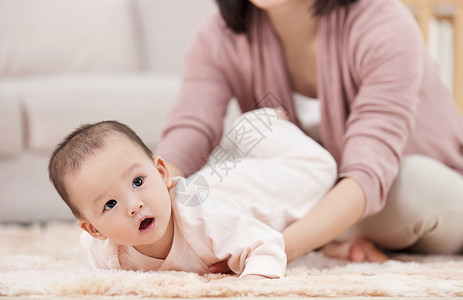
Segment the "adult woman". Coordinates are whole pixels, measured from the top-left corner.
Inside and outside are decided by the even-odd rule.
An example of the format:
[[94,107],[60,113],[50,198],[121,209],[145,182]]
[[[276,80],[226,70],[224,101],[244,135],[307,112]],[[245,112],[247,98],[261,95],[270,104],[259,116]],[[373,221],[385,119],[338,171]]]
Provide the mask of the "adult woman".
[[[229,99],[235,95],[243,112],[260,105],[283,106],[288,112],[290,120],[303,127],[300,121],[305,113],[295,108],[294,92],[320,100],[321,106],[321,142],[336,159],[339,169],[339,181],[307,216],[291,225],[283,232],[289,260],[328,243],[354,224],[355,233],[366,236],[385,249],[408,249],[427,253],[453,253],[461,251],[463,246],[463,160],[463,122],[449,94],[443,86],[421,40],[420,32],[407,10],[396,0],[274,0],[226,1],[218,0],[221,15],[210,20],[197,34],[186,57],[184,79],[179,102],[170,115],[158,152],[169,161],[174,172],[192,173],[202,165],[205,158],[222,135],[222,122]],[[263,101],[270,92],[277,101]]]

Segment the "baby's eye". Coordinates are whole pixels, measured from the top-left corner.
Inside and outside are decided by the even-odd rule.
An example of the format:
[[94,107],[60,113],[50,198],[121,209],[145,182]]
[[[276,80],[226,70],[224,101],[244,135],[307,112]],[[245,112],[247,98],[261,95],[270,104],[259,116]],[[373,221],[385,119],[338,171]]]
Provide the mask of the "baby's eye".
[[117,202],[116,200],[109,200],[105,205],[104,210],[109,210],[116,206]]
[[142,186],[142,185],[144,181],[143,177],[136,177],[133,181],[132,183],[132,187],[135,189],[141,186]]

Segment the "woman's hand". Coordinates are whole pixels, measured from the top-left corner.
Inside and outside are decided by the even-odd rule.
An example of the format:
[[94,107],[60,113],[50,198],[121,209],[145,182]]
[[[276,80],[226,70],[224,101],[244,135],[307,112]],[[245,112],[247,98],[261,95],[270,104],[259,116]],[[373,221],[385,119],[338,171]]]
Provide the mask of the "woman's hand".
[[361,237],[357,237],[343,242],[332,242],[328,244],[321,249],[324,254],[329,257],[340,259],[348,260],[354,262],[375,262],[382,263],[390,259],[379,249],[370,241],[366,239]]

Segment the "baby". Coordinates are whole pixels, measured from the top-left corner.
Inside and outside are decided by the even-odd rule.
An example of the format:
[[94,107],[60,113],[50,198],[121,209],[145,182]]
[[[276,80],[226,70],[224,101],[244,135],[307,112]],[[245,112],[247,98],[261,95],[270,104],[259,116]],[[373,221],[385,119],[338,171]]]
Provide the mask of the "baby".
[[336,163],[328,152],[282,116],[278,110],[265,108],[243,114],[211,155],[205,167],[187,178],[180,177],[172,178],[162,158],[153,154],[136,134],[126,126],[113,120],[82,126],[69,135],[55,150],[49,162],[49,175],[56,189],[76,217],[79,225],[84,231],[80,241],[86,249],[92,266],[102,268],[148,271],[153,270],[173,270],[195,272],[201,274],[208,273],[210,265],[222,261],[227,261],[229,269],[243,278],[281,278],[285,275],[286,259],[281,231],[290,224],[307,213],[331,187],[336,179]]

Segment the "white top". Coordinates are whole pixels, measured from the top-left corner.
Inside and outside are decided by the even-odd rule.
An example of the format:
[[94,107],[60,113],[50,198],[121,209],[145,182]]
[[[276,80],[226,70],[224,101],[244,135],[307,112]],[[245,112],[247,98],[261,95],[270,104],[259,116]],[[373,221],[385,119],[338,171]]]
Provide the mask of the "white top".
[[309,97],[293,91],[293,96],[295,107],[296,114],[299,120],[301,125],[301,129],[309,136],[318,141],[321,141],[320,136],[319,129],[319,125],[321,121],[321,117],[320,102],[318,99]]
[[228,265],[233,272],[242,276],[251,274],[277,278],[284,276],[286,264],[283,238],[280,231],[309,211],[330,188],[336,179],[336,163],[329,153],[290,122],[279,119],[275,110],[267,108],[246,113],[240,117],[229,132],[225,134],[222,142],[211,155],[205,167],[187,179],[179,178],[175,189],[171,190],[174,221],[174,240],[170,252],[165,260],[145,256],[132,247],[118,245],[108,240],[102,241],[95,239],[84,233],[81,240],[89,255],[90,262],[95,267],[144,271],[155,270],[178,270],[194,272],[201,274],[207,273],[210,265],[219,261],[228,260]]

